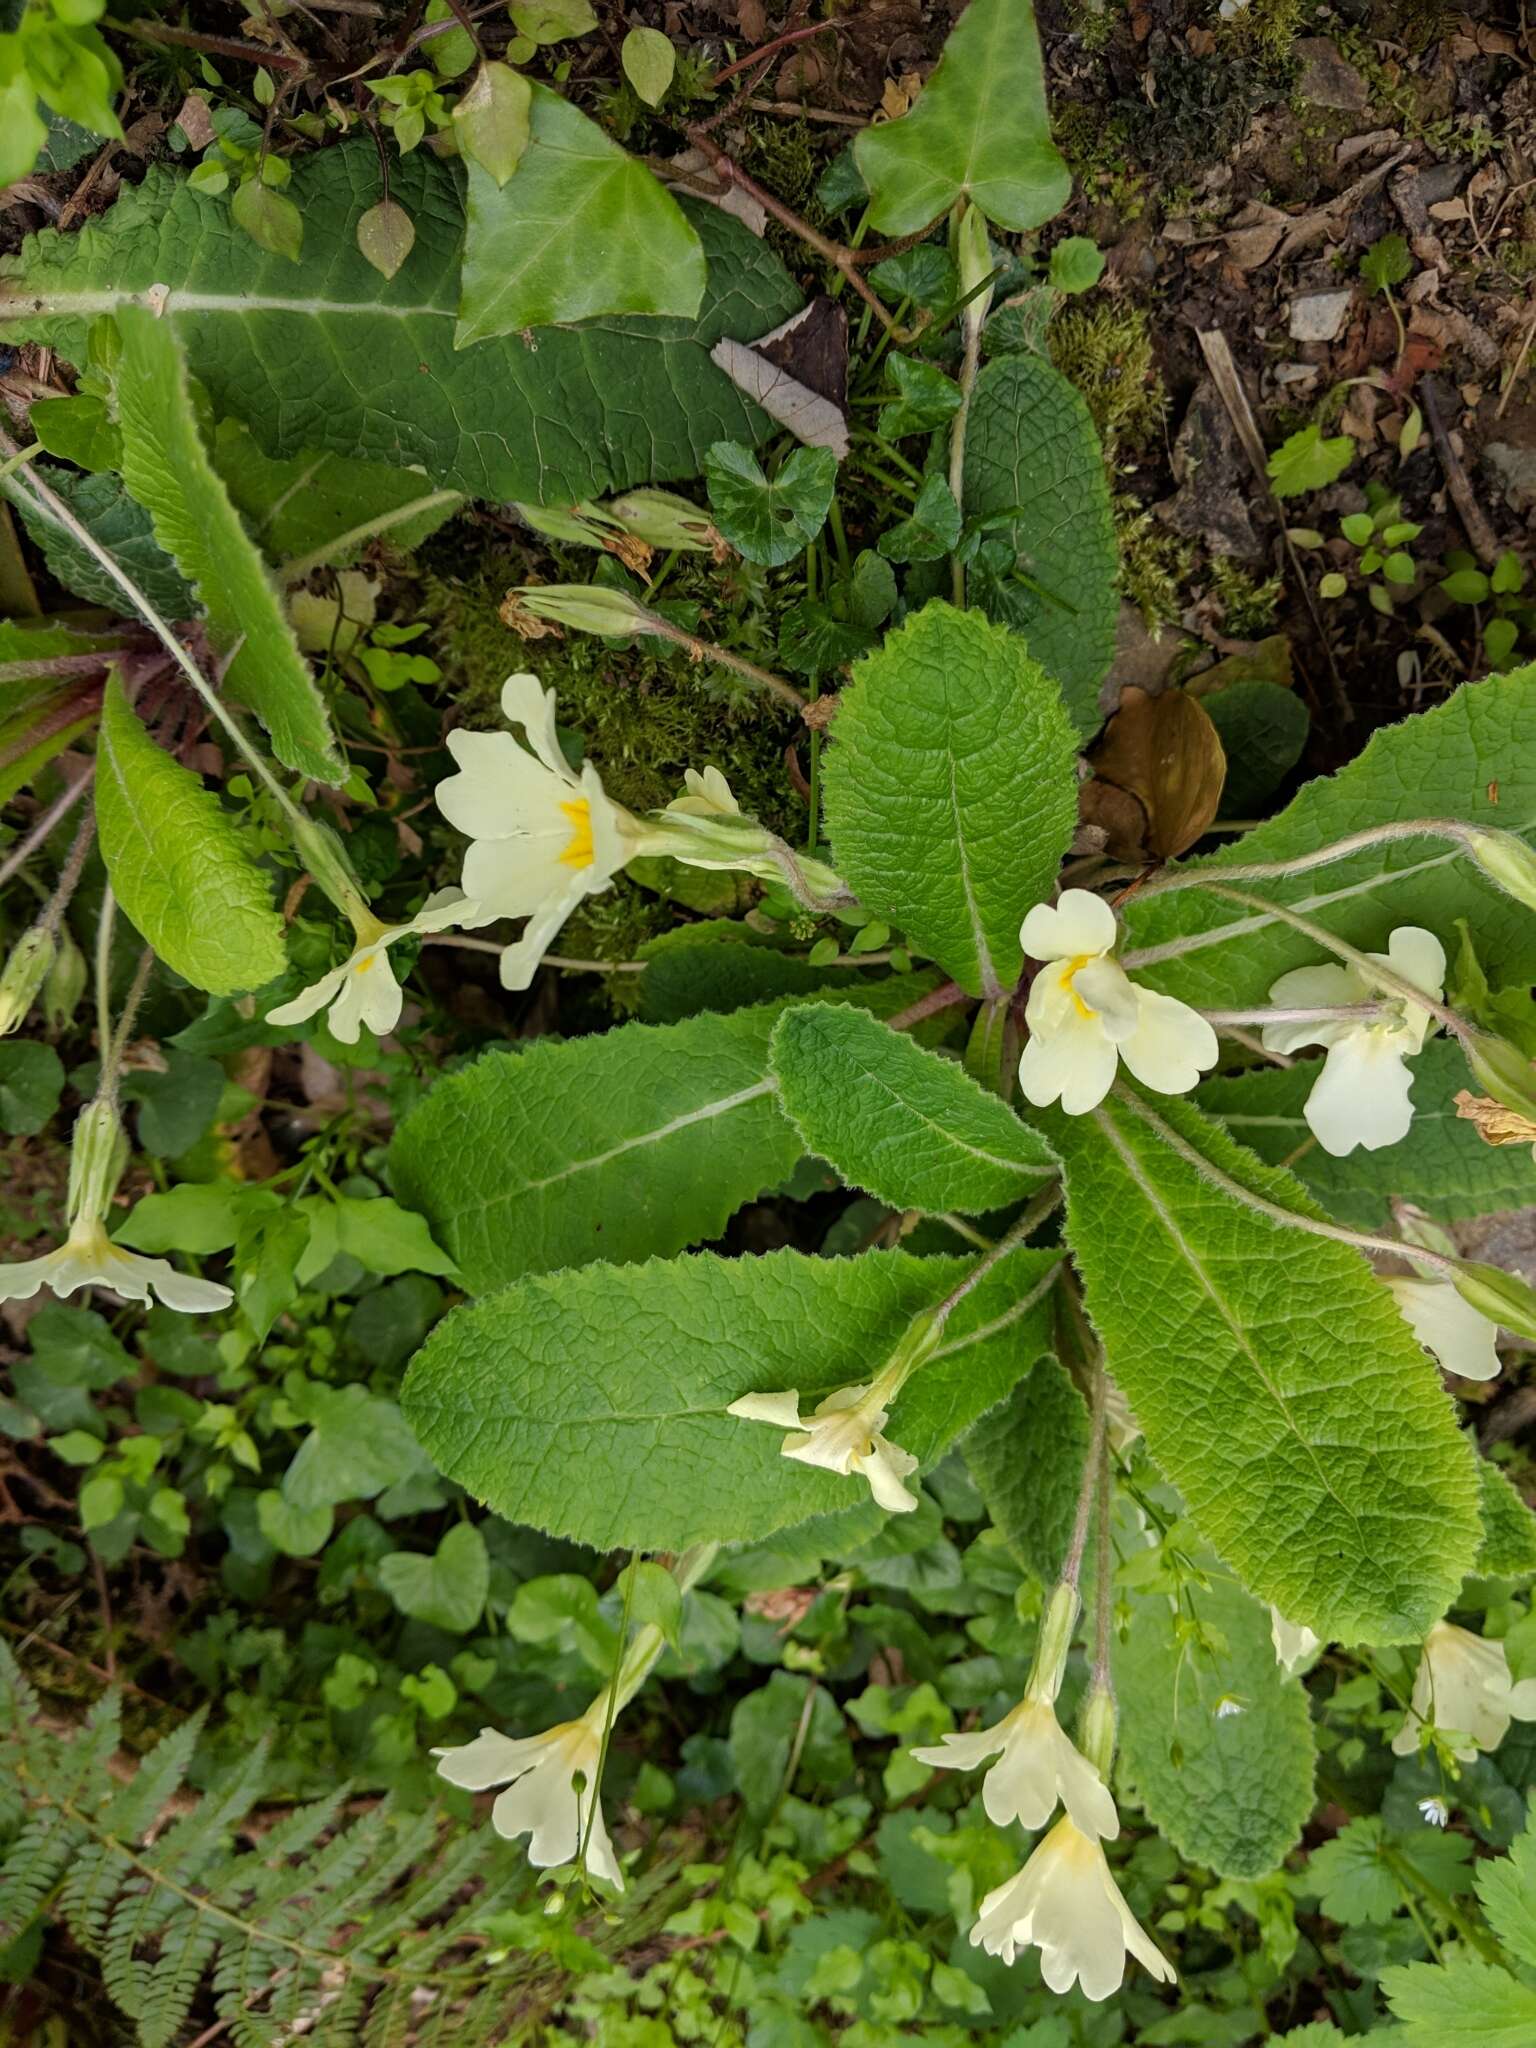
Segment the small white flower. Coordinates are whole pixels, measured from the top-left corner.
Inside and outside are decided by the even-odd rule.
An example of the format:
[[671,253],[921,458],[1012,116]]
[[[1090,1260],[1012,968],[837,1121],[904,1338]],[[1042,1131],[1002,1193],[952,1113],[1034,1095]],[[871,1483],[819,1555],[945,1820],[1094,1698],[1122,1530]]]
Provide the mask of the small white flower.
[[1321,1640],[1311,1628],[1288,1620],[1277,1608],[1271,1605],[1271,1638],[1277,1661],[1287,1677],[1293,1676],[1312,1659],[1321,1647]]
[[798,1391],[747,1395],[728,1405],[727,1413],[742,1419],[764,1422],[789,1431],[781,1446],[781,1455],[845,1476],[857,1474],[866,1479],[875,1501],[889,1512],[910,1512],[920,1504],[902,1482],[918,1468],[918,1460],[880,1434],[889,1418],[887,1375],[875,1382],[841,1388],[825,1398],[807,1419],[801,1419]]
[[1017,1821],[1032,1832],[1042,1828],[1059,1802],[1078,1829],[1087,1836],[1113,1838],[1120,1832],[1114,1799],[1095,1769],[1062,1730],[1050,1702],[1026,1698],[992,1728],[971,1733],[945,1733],[937,1747],[910,1751],[916,1760],[936,1768],[975,1769],[992,1757],[999,1758],[982,1782],[983,1804],[989,1817],[998,1827]]
[[[586,1867],[622,1891],[624,1882],[603,1821],[597,1777],[606,1704],[605,1693],[578,1719],[559,1724],[536,1736],[515,1740],[488,1728],[467,1745],[435,1750],[439,1774],[454,1785],[475,1792],[506,1785],[492,1806],[491,1821],[495,1832],[507,1839],[529,1834],[528,1860],[539,1869],[573,1863],[584,1841]],[[575,1781],[579,1774],[585,1782],[579,1791]]]
[[27,1301],[45,1286],[61,1299],[84,1287],[95,1285],[107,1288],[126,1300],[148,1303],[156,1297],[171,1309],[186,1313],[207,1313],[227,1307],[235,1298],[228,1287],[180,1273],[168,1260],[137,1255],[112,1243],[98,1217],[84,1214],[75,1221],[65,1242],[48,1254],[29,1261],[0,1265],[0,1300]]
[[[1268,1051],[1286,1054],[1314,1044],[1327,1048],[1323,1069],[1309,1095],[1303,1114],[1318,1141],[1331,1156],[1344,1157],[1357,1147],[1375,1151],[1396,1143],[1409,1132],[1412,1115],[1407,1057],[1417,1054],[1437,1022],[1429,1009],[1410,1000],[1383,995],[1353,964],[1333,963],[1297,969],[1281,976],[1268,991],[1271,1003],[1283,1007],[1311,1008],[1378,1003],[1377,1017],[1279,1022],[1263,1026],[1262,1041]],[[1392,931],[1387,953],[1366,956],[1438,1001],[1442,997],[1446,963],[1441,942],[1427,930],[1406,925]]]
[[1131,1913],[1109,1869],[1102,1847],[1068,1818],[1061,1819],[1037,1847],[1020,1873],[987,1895],[969,1940],[1011,1964],[1018,1949],[1033,1945],[1040,1948],[1043,1980],[1052,1991],[1065,1994],[1078,1981],[1086,1998],[1100,2002],[1120,1990],[1127,1953],[1135,1956],[1159,1981],[1174,1982],[1174,1970]]
[[1496,1377],[1501,1367],[1497,1349],[1497,1326],[1463,1298],[1451,1282],[1394,1276],[1385,1280],[1400,1311],[1422,1346],[1431,1352],[1445,1370],[1465,1379],[1483,1381]]
[[1460,1761],[1474,1761],[1479,1750],[1492,1752],[1502,1741],[1512,1720],[1536,1721],[1536,1678],[1513,1683],[1503,1642],[1484,1639],[1443,1620],[1434,1625],[1424,1643],[1408,1713],[1391,1746],[1395,1755],[1415,1754],[1425,1725],[1465,1738],[1463,1745],[1452,1752]]
[[451,925],[477,921],[477,906],[456,888],[436,892],[410,921],[390,928],[374,921],[373,931],[359,934],[359,944],[344,962],[304,989],[297,997],[267,1013],[267,1022],[281,1026],[299,1025],[329,1004],[328,1026],[337,1041],[357,1044],[363,1024],[381,1038],[399,1023],[404,997],[388,957],[388,949],[403,938],[442,930]]
[[435,799],[447,820],[471,838],[463,873],[465,892],[480,905],[478,922],[525,916],[529,921],[520,939],[501,954],[501,983],[512,991],[528,987],[551,941],[585,896],[605,890],[625,863],[644,848],[645,835],[632,816],[607,796],[597,769],[588,761],[578,774],[567,762],[556,732],[556,697],[529,674],[514,674],[503,685],[501,704],[508,723],[523,726],[529,746],[524,749],[509,732],[453,732],[447,742],[460,771],[437,785]]
[[1445,1828],[1449,1819],[1449,1810],[1447,1805],[1442,1799],[1435,1797],[1427,1797],[1417,1802],[1419,1812],[1427,1824],[1439,1828]]
[[1247,1711],[1245,1703],[1233,1694],[1224,1694],[1218,1700],[1214,1709],[1214,1716],[1218,1721],[1240,1716]]
[[1068,1115],[1092,1111],[1110,1090],[1120,1060],[1145,1086],[1164,1094],[1185,1094],[1218,1059],[1218,1040],[1209,1023],[1181,1001],[1136,986],[1112,956],[1117,934],[1115,915],[1107,902],[1085,890],[1067,889],[1054,907],[1039,904],[1027,914],[1021,929],[1022,948],[1033,959],[1047,963],[1034,980],[1025,1012],[1030,1035],[1019,1062],[1020,1085],[1026,1098],[1037,1107],[1059,1101]]

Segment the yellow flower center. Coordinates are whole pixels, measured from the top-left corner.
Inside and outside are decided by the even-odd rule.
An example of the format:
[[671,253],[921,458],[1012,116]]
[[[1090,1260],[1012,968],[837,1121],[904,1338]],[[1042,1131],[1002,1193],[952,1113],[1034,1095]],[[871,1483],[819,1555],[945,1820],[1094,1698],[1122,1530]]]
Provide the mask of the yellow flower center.
[[358,974],[367,973],[375,965],[378,956],[376,950],[371,950],[362,954],[353,961],[353,971]]
[[1078,955],[1065,962],[1059,977],[1059,985],[1070,997],[1080,1017],[1091,1021],[1096,1014],[1077,992],[1074,978],[1079,971],[1097,955]]
[[594,841],[589,800],[578,798],[569,802],[561,802],[559,808],[571,825],[572,837],[560,857],[561,863],[577,869],[587,868],[594,863]]

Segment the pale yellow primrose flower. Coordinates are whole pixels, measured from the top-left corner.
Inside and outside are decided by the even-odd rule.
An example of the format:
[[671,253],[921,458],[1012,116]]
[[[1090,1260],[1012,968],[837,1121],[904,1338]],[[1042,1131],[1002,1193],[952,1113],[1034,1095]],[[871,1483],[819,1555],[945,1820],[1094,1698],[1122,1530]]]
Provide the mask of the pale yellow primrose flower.
[[365,927],[358,932],[359,943],[346,960],[288,1002],[267,1013],[268,1023],[286,1027],[302,1023],[329,1004],[328,1027],[336,1040],[349,1045],[357,1043],[364,1024],[379,1038],[397,1027],[405,999],[388,957],[388,949],[405,937],[441,931],[452,925],[477,922],[477,906],[456,888],[436,892],[413,918],[401,925],[386,926],[370,918],[371,931]]
[[919,1460],[880,1434],[889,1417],[883,1380],[839,1389],[822,1401],[807,1420],[800,1417],[798,1390],[745,1396],[728,1405],[726,1412],[738,1418],[763,1422],[790,1431],[780,1448],[782,1456],[844,1476],[857,1475],[865,1479],[877,1504],[891,1513],[915,1510],[920,1501],[902,1482],[918,1468]]
[[1059,1801],[1081,1833],[1113,1839],[1120,1832],[1115,1802],[1100,1773],[1061,1728],[1053,1708],[1064,1673],[1080,1602],[1075,1588],[1064,1583],[1057,1587],[1043,1617],[1039,1646],[1022,1701],[991,1728],[970,1733],[945,1733],[936,1747],[911,1750],[914,1759],[935,1768],[974,1769],[993,1757],[999,1758],[983,1780],[982,1797],[988,1817],[999,1827],[1017,1821],[1032,1832],[1042,1828]]
[[[1314,1008],[1378,1003],[1377,1017],[1278,1022],[1262,1027],[1264,1048],[1286,1055],[1313,1045],[1327,1048],[1324,1065],[1302,1112],[1316,1139],[1331,1156],[1344,1157],[1357,1148],[1379,1150],[1405,1138],[1412,1120],[1408,1058],[1420,1051],[1437,1022],[1428,1007],[1383,993],[1352,964],[1336,962],[1296,969],[1280,977],[1269,989],[1270,1003],[1282,1007]],[[1406,925],[1391,932],[1387,953],[1366,956],[1439,1002],[1442,995],[1447,960],[1441,942],[1426,929]]]
[[506,1785],[492,1806],[491,1825],[506,1840],[529,1834],[528,1858],[536,1868],[551,1868],[573,1862],[584,1843],[586,1868],[622,1891],[623,1879],[604,1822],[598,1792],[598,1772],[607,1695],[602,1693],[585,1714],[531,1737],[515,1739],[486,1728],[469,1744],[434,1750],[440,1776],[454,1785],[475,1792]]
[[1497,1349],[1497,1325],[1463,1298],[1451,1282],[1393,1275],[1385,1280],[1399,1310],[1422,1346],[1430,1351],[1444,1369],[1464,1379],[1484,1381],[1496,1377],[1501,1367]]
[[1039,1108],[1059,1100],[1065,1114],[1082,1115],[1096,1108],[1109,1091],[1121,1061],[1142,1084],[1165,1095],[1187,1093],[1219,1058],[1215,1030],[1194,1010],[1176,999],[1136,986],[1112,956],[1118,933],[1114,912],[1103,899],[1081,889],[1067,889],[1054,907],[1039,904],[1025,916],[1020,941],[1029,958],[1045,963],[1033,982],[1025,1013],[1030,1035],[1020,1059],[1019,1078],[1024,1097]]
[[106,1234],[105,1219],[126,1159],[126,1142],[113,1104],[96,1099],[81,1112],[73,1135],[70,1182],[70,1228],[65,1242],[40,1258],[0,1266],[0,1300],[26,1301],[46,1286],[61,1299],[84,1287],[102,1286],[126,1300],[148,1303],[154,1298],[181,1313],[211,1312],[228,1306],[235,1298],[230,1288],[181,1273],[165,1259],[143,1256],[115,1245]]
[[500,955],[502,985],[514,991],[527,988],[556,933],[586,896],[605,890],[628,860],[646,849],[643,830],[631,815],[607,796],[597,769],[588,761],[578,774],[567,762],[556,732],[556,698],[530,674],[514,674],[502,686],[502,711],[510,724],[523,726],[529,746],[523,748],[509,732],[453,732],[447,742],[460,771],[436,786],[436,802],[448,821],[471,839],[462,876],[466,894],[480,906],[475,922],[487,923],[503,917],[527,917],[524,934]]
[[1069,1815],[1058,1822],[1033,1852],[1021,1872],[985,1896],[969,1941],[1011,1964],[1018,1950],[1032,1945],[1040,1949],[1043,1980],[1052,1991],[1065,1994],[1077,1982],[1088,1999],[1102,2002],[1121,1988],[1127,1954],[1135,1956],[1157,1980],[1175,1982],[1174,1969],[1138,1924],[1119,1890],[1097,1838],[1080,1830]]
[[1436,1623],[1424,1641],[1409,1711],[1391,1746],[1397,1756],[1411,1755],[1419,1748],[1422,1729],[1429,1726],[1466,1738],[1466,1744],[1452,1752],[1460,1761],[1473,1762],[1479,1751],[1491,1752],[1500,1745],[1512,1720],[1536,1721],[1536,1679],[1513,1682],[1503,1642],[1481,1638],[1444,1620]]

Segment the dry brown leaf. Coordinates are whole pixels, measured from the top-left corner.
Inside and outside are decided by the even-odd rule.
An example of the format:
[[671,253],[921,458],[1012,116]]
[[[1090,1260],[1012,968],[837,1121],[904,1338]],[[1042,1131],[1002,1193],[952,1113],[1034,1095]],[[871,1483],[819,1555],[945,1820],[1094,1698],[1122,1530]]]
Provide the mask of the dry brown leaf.
[[1492,1099],[1476,1097],[1463,1089],[1453,1098],[1458,1118],[1472,1122],[1483,1140],[1490,1145],[1531,1144],[1536,1158],[1536,1122]]
[[1216,816],[1226,773],[1226,757],[1214,724],[1196,699],[1176,689],[1154,698],[1132,685],[1123,690],[1120,706],[1090,758],[1097,778],[1137,797],[1147,814],[1147,848],[1162,859],[1178,855],[1199,839]]

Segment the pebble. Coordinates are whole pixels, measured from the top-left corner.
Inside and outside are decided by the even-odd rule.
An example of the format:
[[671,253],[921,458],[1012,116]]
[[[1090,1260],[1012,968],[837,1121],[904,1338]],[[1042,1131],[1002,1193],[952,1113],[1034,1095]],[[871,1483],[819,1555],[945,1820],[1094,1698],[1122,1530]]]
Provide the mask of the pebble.
[[1348,287],[1301,296],[1291,301],[1289,335],[1294,341],[1310,343],[1331,342],[1338,336],[1346,320],[1353,296],[1352,290]]

